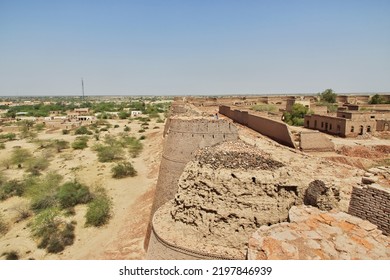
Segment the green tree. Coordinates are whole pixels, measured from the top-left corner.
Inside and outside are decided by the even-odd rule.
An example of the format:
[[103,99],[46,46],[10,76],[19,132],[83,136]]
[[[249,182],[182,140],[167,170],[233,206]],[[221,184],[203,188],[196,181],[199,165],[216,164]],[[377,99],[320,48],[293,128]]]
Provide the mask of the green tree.
[[336,101],[337,94],[331,89],[327,89],[318,95],[320,95],[321,102],[322,101],[324,101],[330,103],[335,103]]
[[121,119],[125,119],[129,117],[131,115],[129,113],[125,111],[122,111],[118,113],[118,117]]
[[308,112],[309,109],[303,105],[298,103],[295,103],[292,108],[292,109],[291,113],[287,112],[286,111],[283,115],[284,119],[284,122],[288,123],[289,125],[302,126],[304,121],[304,117]]
[[372,97],[369,102],[371,104],[381,104],[385,103],[385,101],[383,97],[378,94],[376,94],[373,96]]

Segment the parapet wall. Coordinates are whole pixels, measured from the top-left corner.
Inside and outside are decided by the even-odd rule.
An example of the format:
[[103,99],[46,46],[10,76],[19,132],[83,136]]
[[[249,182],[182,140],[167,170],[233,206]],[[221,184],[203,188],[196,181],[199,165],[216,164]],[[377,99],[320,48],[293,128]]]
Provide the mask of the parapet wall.
[[236,110],[232,110],[227,106],[219,106],[219,112],[224,115],[230,118],[234,121],[241,124],[246,126],[272,139],[281,144],[289,147],[296,148],[295,144],[287,126],[285,123],[280,122],[263,117],[252,115],[245,111]]
[[370,186],[358,187],[354,187],[352,191],[350,203],[348,213],[350,214],[369,221],[377,226],[386,235],[390,235],[390,190],[376,185],[372,185]]

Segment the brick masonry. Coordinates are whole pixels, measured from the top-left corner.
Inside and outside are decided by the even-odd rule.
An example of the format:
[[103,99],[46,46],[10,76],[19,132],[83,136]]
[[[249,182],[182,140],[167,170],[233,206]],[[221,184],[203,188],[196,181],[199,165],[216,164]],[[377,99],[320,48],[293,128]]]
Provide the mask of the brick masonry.
[[358,187],[354,187],[352,192],[351,197],[348,213],[350,214],[369,221],[377,226],[385,235],[390,236],[390,190],[384,188],[378,185],[369,185],[371,186]]

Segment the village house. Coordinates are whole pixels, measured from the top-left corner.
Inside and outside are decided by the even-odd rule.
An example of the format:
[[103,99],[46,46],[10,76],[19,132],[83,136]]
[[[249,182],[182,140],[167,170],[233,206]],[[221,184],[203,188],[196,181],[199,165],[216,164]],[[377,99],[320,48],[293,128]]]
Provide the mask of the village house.
[[131,117],[135,117],[135,116],[143,114],[142,113],[142,111],[131,111]]
[[353,111],[339,110],[336,116],[330,116],[314,114],[305,116],[304,121],[304,127],[321,131],[329,134],[338,135],[344,137],[355,137],[367,133],[371,133],[375,131],[389,131],[390,119],[390,111],[375,112],[367,111]]

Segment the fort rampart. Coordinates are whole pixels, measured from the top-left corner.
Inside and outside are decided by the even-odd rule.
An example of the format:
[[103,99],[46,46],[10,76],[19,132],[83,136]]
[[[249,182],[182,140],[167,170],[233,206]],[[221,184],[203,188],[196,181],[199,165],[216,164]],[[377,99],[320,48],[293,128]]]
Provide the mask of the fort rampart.
[[[224,141],[230,141],[239,139],[236,127],[227,121],[222,119],[188,118],[173,117],[167,120],[165,131],[166,136],[156,189],[155,197],[153,203],[151,214],[151,218],[160,206],[172,199],[173,199],[177,191],[179,177],[182,173],[186,164],[193,159],[193,155],[195,151],[202,147],[211,146]],[[149,227],[144,247],[148,246],[151,228]]]

